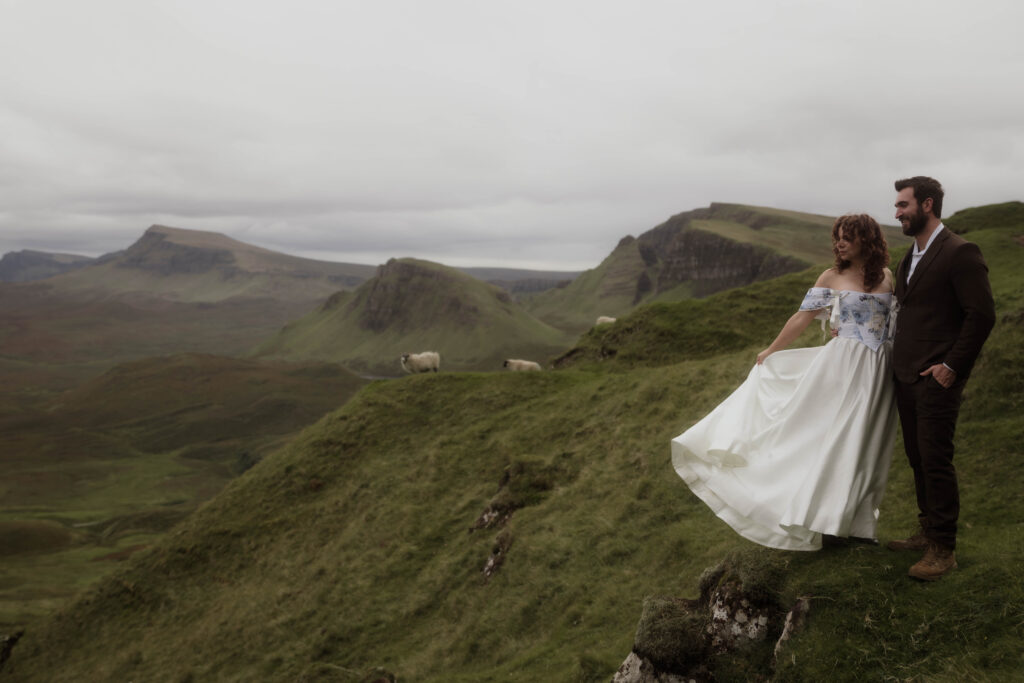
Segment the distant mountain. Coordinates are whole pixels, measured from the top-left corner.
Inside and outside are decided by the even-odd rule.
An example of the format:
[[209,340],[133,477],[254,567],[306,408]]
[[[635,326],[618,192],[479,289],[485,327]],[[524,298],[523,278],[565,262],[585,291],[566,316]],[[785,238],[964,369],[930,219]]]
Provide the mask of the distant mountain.
[[[38,376],[42,363],[63,370],[73,364],[94,374],[119,361],[186,351],[230,355],[244,353],[286,323],[310,311],[334,293],[357,286],[375,273],[373,266],[328,262],[294,257],[240,242],[218,233],[153,226],[127,249],[100,257],[75,270],[34,282],[0,283],[0,385],[14,377]],[[11,399],[8,391],[0,387],[0,405]],[[83,376],[77,368],[69,376]]]
[[318,359],[334,361],[361,372],[379,375],[401,375],[399,360],[402,353],[435,350],[442,355],[442,369],[475,370],[500,369],[505,357],[529,358],[543,363],[551,356],[565,349],[574,338],[531,317],[502,289],[440,264],[408,258],[391,260],[378,268],[376,275],[353,292],[337,293],[311,314],[292,323],[257,348],[256,354],[296,359]]
[[9,252],[0,257],[0,282],[23,282],[42,279],[77,269],[92,263],[95,259],[85,256],[44,252],[31,250],[24,250],[15,252]]
[[[599,315],[617,316],[625,314],[641,303],[697,298],[803,269],[813,264],[832,262],[831,227],[835,218],[769,208],[717,203],[708,207],[681,213],[638,237],[626,236],[598,267],[583,273],[567,286],[541,293],[523,303],[527,310],[551,325],[578,333],[588,329]],[[897,228],[886,227],[886,235],[892,245],[908,241]]]
[[139,292],[172,300],[194,302],[215,302],[240,297],[312,302],[322,300],[336,291],[356,287],[374,273],[374,266],[320,261],[283,254],[244,243],[218,233],[174,228],[154,225],[136,242],[127,249],[100,257],[92,265],[50,280],[57,289],[120,294]]
[[486,282],[498,286],[515,295],[529,294],[566,286],[573,280],[580,275],[582,271],[541,271],[521,269],[474,267],[461,268],[456,269]]

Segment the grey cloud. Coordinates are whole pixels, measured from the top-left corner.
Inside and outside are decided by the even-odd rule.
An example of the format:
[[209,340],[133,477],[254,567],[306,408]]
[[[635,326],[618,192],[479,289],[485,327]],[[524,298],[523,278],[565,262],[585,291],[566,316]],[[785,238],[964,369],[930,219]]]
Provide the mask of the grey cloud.
[[1010,0],[978,3],[831,3],[738,1],[703,5],[657,0],[636,5],[568,0],[553,3],[385,0],[379,3],[302,1],[147,4],[108,0],[98,5],[69,5],[56,15],[43,3],[12,3],[0,32],[0,72],[6,87],[0,107],[0,251],[32,247],[98,253],[125,247],[153,222],[219,232],[291,253],[344,255],[360,262],[410,254],[450,262],[578,268],[595,266],[626,233],[637,234],[680,212],[720,200],[831,214],[860,209],[889,219],[892,178],[920,173],[936,175],[948,187],[947,209],[1020,198],[1018,176],[1024,157],[1024,51],[1016,37],[1024,9]]

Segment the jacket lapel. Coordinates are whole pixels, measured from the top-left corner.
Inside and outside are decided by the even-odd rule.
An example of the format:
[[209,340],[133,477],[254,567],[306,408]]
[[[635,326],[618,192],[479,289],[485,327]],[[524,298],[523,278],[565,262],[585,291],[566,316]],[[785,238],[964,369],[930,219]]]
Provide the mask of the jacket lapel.
[[906,274],[913,255],[913,243],[897,267],[895,274],[894,292],[898,300],[902,300],[905,295],[907,286],[906,278]]
[[928,268],[935,260],[949,236],[949,227],[944,227],[942,231],[935,239],[916,266],[908,284],[904,297],[909,296]]

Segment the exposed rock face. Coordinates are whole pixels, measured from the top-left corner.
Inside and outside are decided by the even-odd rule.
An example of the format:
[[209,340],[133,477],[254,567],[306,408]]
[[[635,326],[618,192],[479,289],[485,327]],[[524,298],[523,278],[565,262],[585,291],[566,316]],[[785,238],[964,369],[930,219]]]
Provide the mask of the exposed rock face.
[[660,257],[660,266],[657,278],[657,292],[665,291],[685,282],[692,282],[694,296],[702,297],[723,290],[764,280],[807,267],[806,263],[790,257],[780,255],[766,248],[739,243],[713,234],[693,229],[679,231],[665,246]]
[[706,632],[710,637],[710,645],[712,650],[717,653],[727,652],[754,642],[763,641],[767,636],[769,623],[774,606],[756,605],[744,594],[741,584],[736,581],[728,581],[717,588],[712,595],[710,606],[710,620],[706,627]]
[[[480,317],[480,310],[466,299],[459,296],[460,288],[452,277],[441,271],[412,262],[391,259],[386,264],[379,267],[375,276],[349,305],[352,309],[358,311],[359,326],[377,333],[396,325],[399,331],[416,328],[415,320],[432,317],[455,322],[466,327],[472,327]],[[508,293],[495,289],[495,297],[508,301]]]
[[507,529],[499,533],[494,542],[491,553],[486,562],[482,572],[485,583],[496,573],[503,563],[512,544],[512,535]]
[[637,248],[646,267],[656,272],[656,292],[663,292],[683,283],[692,283],[694,296],[703,297],[719,291],[760,281],[805,268],[808,264],[798,259],[781,255],[767,248],[734,241],[693,227],[691,221],[721,218],[720,214],[727,213],[729,220],[742,223],[756,230],[770,224],[774,220],[769,216],[737,207],[713,204],[709,207],[686,212],[673,217],[661,225],[641,235],[637,242]]
[[79,268],[92,263],[94,259],[83,256],[50,253],[28,250],[5,253],[0,260],[0,282],[25,282],[43,279]]
[[[809,599],[801,597],[787,615],[770,583],[778,579],[771,567],[762,572],[728,561],[705,572],[701,579],[700,597],[696,600],[654,595],[645,600],[632,651],[613,678],[613,683],[664,683],[680,681],[714,681],[716,668],[726,658],[751,658],[738,669],[733,661],[730,671],[747,670],[747,678],[768,679],[782,645],[803,625],[809,606]],[[778,638],[772,657],[765,654],[764,648],[752,647],[770,638]]]
[[181,244],[169,240],[166,235],[151,229],[129,248],[112,256],[116,256],[115,265],[120,268],[135,268],[152,271],[162,275],[203,273],[218,267],[222,268],[233,265],[236,257],[228,250],[223,249],[199,247]]

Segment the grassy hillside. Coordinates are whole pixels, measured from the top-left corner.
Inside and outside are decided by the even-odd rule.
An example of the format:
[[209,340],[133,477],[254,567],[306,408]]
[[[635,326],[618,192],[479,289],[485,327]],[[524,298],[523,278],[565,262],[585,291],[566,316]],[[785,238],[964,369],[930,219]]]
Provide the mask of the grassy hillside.
[[[555,372],[428,375],[373,383],[350,402],[242,476],[157,543],[46,623],[31,624],[0,680],[24,681],[133,680],[368,680],[375,666],[415,681],[607,681],[630,649],[643,598],[650,595],[696,596],[700,572],[730,554],[773,569],[773,595],[785,609],[800,595],[811,596],[810,620],[779,663],[774,680],[1017,680],[1024,672],[1024,583],[1017,569],[1024,560],[1019,442],[1024,378],[1024,220],[1008,228],[971,230],[990,264],[999,320],[969,386],[957,436],[963,507],[958,570],[936,584],[918,584],[905,576],[916,557],[867,545],[800,553],[758,549],[735,535],[689,492],[670,467],[668,441],[735,389],[811,282],[813,271],[748,288],[749,308],[738,307],[735,293],[644,309],[616,325],[615,353]],[[913,484],[899,444],[880,521],[882,539],[905,535],[914,519]],[[748,652],[749,662],[710,661],[720,680],[749,680],[769,674],[763,648]],[[802,343],[818,343],[817,331],[808,331]]]
[[337,408],[366,383],[337,366],[324,364],[270,364],[191,353],[124,364],[42,406],[0,415],[0,598],[0,633],[6,626],[48,613],[87,584],[105,574],[136,550],[149,544],[229,481],[328,411]]
[[402,375],[399,359],[403,353],[433,350],[442,354],[441,370],[467,370],[500,369],[505,358],[526,358],[543,363],[569,346],[574,338],[531,317],[502,290],[445,266],[415,259],[393,259],[380,268],[376,276],[350,294],[344,292],[333,297],[314,312],[289,325],[257,348],[256,355],[300,359],[316,358],[338,362],[357,371],[382,376]]
[[[590,328],[599,315],[624,316],[639,305],[662,301],[676,301],[697,297],[798,271],[812,264],[832,262],[831,229],[834,218],[763,207],[713,203],[709,207],[681,213],[636,238],[626,237],[597,268],[585,272],[564,288],[552,289],[525,300],[524,305],[532,314],[554,326],[579,334]],[[909,243],[898,228],[886,227],[884,231],[891,245],[897,247]]]

